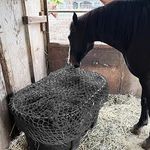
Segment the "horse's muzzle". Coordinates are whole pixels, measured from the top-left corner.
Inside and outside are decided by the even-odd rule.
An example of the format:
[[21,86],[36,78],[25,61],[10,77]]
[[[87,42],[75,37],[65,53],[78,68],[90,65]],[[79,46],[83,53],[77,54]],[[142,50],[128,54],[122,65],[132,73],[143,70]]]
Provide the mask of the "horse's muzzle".
[[80,62],[79,62],[72,56],[70,56],[70,63],[76,68],[80,67]]

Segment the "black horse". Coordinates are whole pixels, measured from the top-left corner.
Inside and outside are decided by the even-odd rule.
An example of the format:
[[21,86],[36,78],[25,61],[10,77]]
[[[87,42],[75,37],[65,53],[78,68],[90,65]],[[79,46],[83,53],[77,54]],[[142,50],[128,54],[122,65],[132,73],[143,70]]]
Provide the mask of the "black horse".
[[[101,41],[106,43],[110,45],[120,51],[123,55],[125,59],[127,65],[130,71],[137,77],[138,77],[142,87],[141,106],[141,115],[139,120],[137,124],[133,126],[131,131],[135,134],[139,134],[142,127],[148,123],[148,118],[150,114],[150,0],[116,0],[106,5],[93,10],[78,18],[74,12],[73,19],[72,24],[71,22],[69,39],[70,43],[70,53],[69,51],[70,58],[70,62],[77,67],[79,66],[81,61],[88,52],[92,49],[94,45],[94,41]],[[150,148],[150,136],[143,142],[142,147],[145,149]]]

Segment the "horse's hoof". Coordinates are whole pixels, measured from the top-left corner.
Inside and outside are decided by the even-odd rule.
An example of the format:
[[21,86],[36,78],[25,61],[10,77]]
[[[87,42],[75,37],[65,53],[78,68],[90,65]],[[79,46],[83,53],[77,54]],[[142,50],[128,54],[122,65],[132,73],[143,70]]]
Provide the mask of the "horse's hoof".
[[145,150],[150,150],[150,137],[146,139],[141,145],[141,147]]
[[141,127],[140,129],[137,125],[134,125],[130,130],[130,132],[134,134],[135,135],[140,135],[141,131]]

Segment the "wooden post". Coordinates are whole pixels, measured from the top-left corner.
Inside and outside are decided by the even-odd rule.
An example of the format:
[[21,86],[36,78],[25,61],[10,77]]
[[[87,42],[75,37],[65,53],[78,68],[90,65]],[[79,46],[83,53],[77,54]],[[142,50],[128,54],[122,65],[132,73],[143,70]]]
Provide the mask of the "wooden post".
[[7,94],[6,89],[6,88],[3,75],[2,70],[1,63],[0,66],[0,150],[4,150],[4,149],[8,148],[8,147],[10,140],[9,134],[10,130],[10,126],[9,122],[8,111],[6,99]]
[[[30,84],[31,83],[31,79],[29,69],[29,63],[27,55],[27,45],[25,39],[25,32],[22,20],[23,13],[22,12],[21,1],[16,1],[18,2],[2,0],[0,2],[3,7],[0,7],[0,20],[1,31],[0,35],[1,39],[1,43],[3,48],[2,50],[3,56],[7,65],[7,80],[9,77],[9,82],[12,88],[12,91],[15,92]],[[5,73],[4,76],[6,75]]]
[[[41,30],[40,23],[41,21],[44,22],[46,21],[46,16],[39,16],[39,12],[41,12],[41,4],[40,0],[39,0],[35,2],[35,0],[22,0],[22,5],[24,17],[25,16],[34,16],[30,21],[28,20],[30,23],[32,22],[32,24],[30,24],[25,25],[27,29],[26,35],[26,39],[30,44],[28,50],[29,48],[30,57],[32,57],[33,69],[34,76],[36,81],[40,80],[42,78],[47,75],[46,66],[45,53],[44,40],[44,36],[42,31]],[[36,20],[36,24],[35,22]],[[35,17],[36,16],[36,19]],[[29,20],[29,17],[28,18]]]
[[48,75],[49,73],[49,67],[48,52],[50,40],[49,31],[49,26],[48,11],[48,7],[47,0],[41,0],[41,4],[42,12],[44,12],[44,15],[47,16],[47,22],[45,24],[44,41],[45,49],[46,50],[45,52],[46,60],[46,65]]
[[25,39],[25,31],[22,22],[22,10],[21,3],[20,1],[14,2],[16,1],[11,1],[1,0],[0,5],[3,7],[0,7],[0,39],[0,150],[4,150],[9,147],[8,146],[10,141],[10,137],[9,134],[11,129],[10,124],[8,112],[8,106],[6,98],[10,94],[17,91],[30,84],[31,84],[31,81],[29,69],[29,64],[27,54],[27,47]]

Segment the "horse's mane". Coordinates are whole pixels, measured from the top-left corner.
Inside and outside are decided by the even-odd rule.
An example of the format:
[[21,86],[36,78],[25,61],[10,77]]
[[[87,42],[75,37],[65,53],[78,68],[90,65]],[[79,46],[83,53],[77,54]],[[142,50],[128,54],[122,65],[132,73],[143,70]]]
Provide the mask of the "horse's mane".
[[[99,36],[103,37],[101,39],[108,44],[117,48],[126,48],[134,33],[135,32],[143,25],[144,21],[144,19],[146,20],[147,18],[146,13],[144,17],[143,14],[143,8],[148,8],[148,4],[150,7],[150,0],[116,0],[106,5],[95,9],[87,13],[80,17],[79,16],[79,21],[84,23],[88,25],[86,26],[89,27],[88,31],[90,32],[91,30],[91,37],[93,36],[92,34],[97,34],[94,36],[101,37]],[[98,30],[94,32],[95,28]],[[118,45],[116,45],[116,40],[117,42]],[[108,34],[113,36],[108,36]]]

